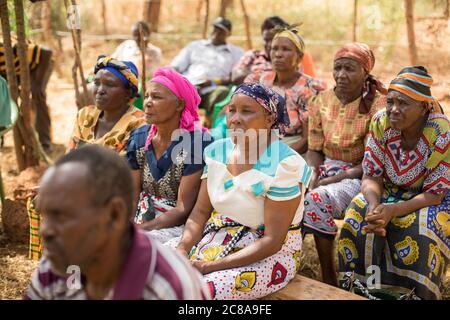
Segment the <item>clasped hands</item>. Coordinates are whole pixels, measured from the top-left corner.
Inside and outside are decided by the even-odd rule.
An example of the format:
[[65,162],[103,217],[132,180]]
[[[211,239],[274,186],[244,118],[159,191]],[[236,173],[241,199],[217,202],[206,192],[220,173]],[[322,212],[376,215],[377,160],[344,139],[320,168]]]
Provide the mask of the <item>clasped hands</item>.
[[370,205],[370,203],[368,208],[365,220],[368,224],[363,227],[363,230],[367,233],[373,233],[380,236],[385,237],[386,235],[386,227],[391,220],[396,217],[396,213],[397,209],[396,204],[382,204]]

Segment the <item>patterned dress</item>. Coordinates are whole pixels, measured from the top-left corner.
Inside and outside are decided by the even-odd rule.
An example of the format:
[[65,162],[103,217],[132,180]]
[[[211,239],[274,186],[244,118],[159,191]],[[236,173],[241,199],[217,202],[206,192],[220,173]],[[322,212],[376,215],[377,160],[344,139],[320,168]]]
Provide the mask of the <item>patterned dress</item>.
[[131,131],[144,125],[145,123],[145,114],[140,110],[131,105],[124,115],[119,120],[110,131],[100,138],[95,139],[95,132],[98,121],[102,111],[94,106],[88,106],[83,108],[78,112],[72,136],[69,142],[68,150],[76,149],[85,144],[95,144],[111,148],[117,152],[122,156],[124,156],[126,152],[126,148]]
[[[308,149],[324,153],[325,161],[320,167],[320,179],[336,175],[362,162],[364,154],[365,142],[368,136],[370,122],[374,114],[385,106],[386,98],[377,92],[371,108],[367,114],[359,113],[360,98],[345,105],[338,99],[332,88],[320,93],[309,102],[309,122]],[[317,187],[306,194],[305,199],[305,213],[303,221],[303,232],[334,239],[338,230],[334,219],[342,219],[345,211],[353,198],[360,192],[361,184],[361,179],[345,179],[340,182]]]
[[[127,149],[127,158],[132,170],[140,170],[142,189],[137,212],[134,220],[138,225],[151,220],[169,211],[175,207],[177,202],[179,187],[182,177],[190,175],[203,169],[205,163],[202,159],[204,148],[212,142],[210,134],[197,131],[182,134],[176,138],[158,160],[156,158],[152,144],[148,145],[148,150],[145,149],[145,143],[150,129],[150,125],[146,125],[132,132]],[[180,236],[183,230],[183,226],[178,226],[159,230],[154,230],[150,232],[154,237],[163,243],[175,237]]]
[[[235,146],[230,139],[223,139],[215,142],[204,151],[206,164],[202,178],[207,179],[208,195],[215,210],[205,227],[203,237],[197,245],[193,247],[190,253],[190,260],[214,261],[247,247],[264,236],[264,204],[266,198],[276,201],[284,201],[303,196],[311,174],[311,170],[300,156],[281,141],[273,142],[255,164],[253,168],[236,176],[231,175],[227,168],[228,159]],[[302,240],[299,224],[303,214],[302,201],[297,210],[281,250],[271,256],[247,266],[217,271],[204,275],[204,279],[209,286],[215,299],[257,299],[283,288],[298,272]],[[177,245],[174,240],[167,245]]]
[[365,218],[368,205],[362,193],[356,196],[346,211],[345,222],[339,238],[339,269],[341,278],[345,272],[352,271],[363,281],[367,280],[366,270],[371,264],[381,268],[381,287],[393,287],[399,291],[415,290],[415,294],[424,299],[440,299],[442,282],[450,256],[450,123],[445,115],[433,113],[429,114],[423,133],[414,149],[410,151],[401,149],[401,132],[390,127],[389,119],[385,111],[381,111],[373,118],[363,163],[364,174],[371,177],[384,177],[384,192],[381,203],[396,203],[408,200],[424,192],[446,195],[441,204],[423,208],[409,214],[393,219],[387,226],[387,237],[382,237],[363,232],[362,227],[366,225]]

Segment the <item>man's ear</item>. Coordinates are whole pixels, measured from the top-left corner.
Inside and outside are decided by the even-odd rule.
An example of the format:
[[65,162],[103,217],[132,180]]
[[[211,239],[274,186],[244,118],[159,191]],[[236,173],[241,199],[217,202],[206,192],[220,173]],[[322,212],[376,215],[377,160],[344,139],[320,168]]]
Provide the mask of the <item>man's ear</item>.
[[111,198],[107,206],[108,212],[108,225],[109,229],[114,230],[119,230],[124,228],[128,223],[128,219],[129,219],[127,210],[127,206],[124,199],[118,196],[113,196],[115,197]]
[[275,122],[275,114],[274,114],[271,113],[266,116],[266,122],[268,129],[271,129],[273,125]]

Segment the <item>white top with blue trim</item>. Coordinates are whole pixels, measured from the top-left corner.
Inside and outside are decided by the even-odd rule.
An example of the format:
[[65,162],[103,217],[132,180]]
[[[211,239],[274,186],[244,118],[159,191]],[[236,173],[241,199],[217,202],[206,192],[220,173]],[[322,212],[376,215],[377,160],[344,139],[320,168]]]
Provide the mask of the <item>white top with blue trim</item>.
[[304,208],[303,202],[304,194],[312,173],[311,169],[300,155],[280,140],[272,142],[266,150],[256,162],[252,169],[235,176],[231,174],[227,168],[228,159],[235,146],[230,138],[216,141],[207,147],[204,152],[206,165],[201,179],[207,178],[208,193],[212,205],[219,214],[226,216],[243,225],[255,229],[264,223],[264,203],[266,197],[275,201],[286,201],[301,196],[300,204],[293,219],[292,224],[297,224],[302,220]]

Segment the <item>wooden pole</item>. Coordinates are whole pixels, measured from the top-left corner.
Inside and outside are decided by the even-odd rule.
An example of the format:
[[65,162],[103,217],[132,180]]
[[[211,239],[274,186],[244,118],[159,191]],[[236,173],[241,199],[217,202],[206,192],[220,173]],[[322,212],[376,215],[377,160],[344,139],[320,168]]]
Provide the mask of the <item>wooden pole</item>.
[[205,15],[203,28],[203,32],[202,36],[205,40],[207,37],[207,32],[209,16],[210,3],[209,0],[205,0],[206,4]]
[[444,14],[445,19],[447,19],[448,21],[450,14],[450,0],[447,0],[445,5]]
[[139,24],[140,44],[140,48],[142,60],[142,68],[141,83],[141,87],[143,92],[145,91],[146,71],[146,48],[144,36],[144,32],[142,24]]
[[[74,68],[78,70],[81,78],[81,82],[83,89],[83,94],[80,100],[80,105],[78,105],[78,109],[88,104],[88,90],[86,81],[80,56],[81,50],[81,29],[75,30],[75,26],[71,26],[71,30],[73,45],[75,52],[75,64]],[[69,18],[69,14],[68,9],[69,7],[68,0],[64,0],[65,5],[67,14],[67,18]],[[78,88],[78,82],[77,77],[74,77],[74,84],[76,88]],[[76,6],[76,0],[71,0],[72,6]]]
[[358,5],[358,0],[354,0],[353,13],[353,18],[352,35],[352,41],[355,42],[357,41],[357,23]]
[[32,115],[31,102],[31,80],[28,59],[28,47],[26,39],[24,13],[23,0],[15,0],[14,2],[17,34],[17,49],[19,58],[20,72],[20,94],[21,102],[20,107],[22,119],[19,119],[19,130],[23,123],[22,137],[24,147],[25,167],[36,166],[39,164],[40,155],[37,138],[37,135],[34,129],[34,118]]
[[102,9],[102,19],[103,31],[104,35],[107,35],[108,33],[107,26],[106,9],[106,5],[105,0],[103,0],[101,1]]
[[247,49],[249,50],[253,48],[251,39],[250,24],[249,16],[248,16],[245,5],[244,0],[240,0],[241,5],[244,17],[244,22],[246,35],[246,39]]
[[418,60],[417,55],[417,51],[415,41],[414,23],[413,10],[413,0],[404,0],[405,6],[405,12],[406,22],[408,41],[409,53],[410,59],[410,63],[413,65],[417,65]]

